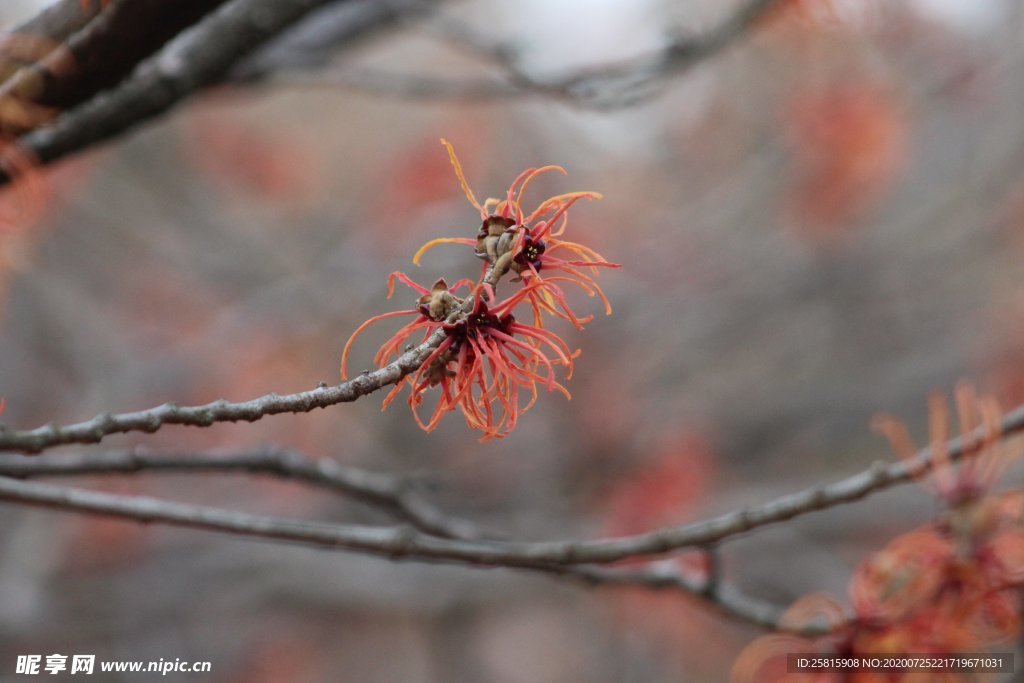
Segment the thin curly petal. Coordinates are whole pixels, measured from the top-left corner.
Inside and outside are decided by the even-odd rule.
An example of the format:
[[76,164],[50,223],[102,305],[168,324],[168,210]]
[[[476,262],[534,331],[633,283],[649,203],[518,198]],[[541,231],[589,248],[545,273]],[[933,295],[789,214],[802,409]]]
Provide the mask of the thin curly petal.
[[347,359],[353,343],[358,336],[366,329],[373,324],[383,319],[405,315],[413,315],[419,312],[412,310],[407,311],[396,311],[374,316],[362,324],[355,330],[346,343],[343,350],[340,369],[341,379],[347,379]]
[[446,139],[442,138],[441,142],[447,150],[450,160],[463,191],[470,203],[481,212],[482,216],[486,216],[486,212],[475,197],[466,180],[460,163],[456,155],[453,147]]
[[425,243],[414,255],[412,260],[413,264],[419,266],[421,258],[426,252],[435,247],[442,244],[458,244],[475,247],[477,241],[466,238],[437,238]]

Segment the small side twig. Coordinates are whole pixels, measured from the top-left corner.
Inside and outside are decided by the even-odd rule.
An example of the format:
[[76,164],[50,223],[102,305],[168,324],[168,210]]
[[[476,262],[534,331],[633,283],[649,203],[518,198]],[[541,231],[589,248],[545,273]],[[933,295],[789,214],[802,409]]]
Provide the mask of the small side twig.
[[157,473],[242,472],[274,476],[295,481],[336,492],[377,508],[425,532],[441,537],[467,539],[483,538],[487,535],[467,521],[444,515],[415,493],[414,483],[409,479],[342,465],[328,458],[313,460],[296,451],[270,446],[242,452],[148,452],[137,450],[67,454],[29,458],[22,456],[0,454],[0,475],[15,478],[32,478],[65,476]]

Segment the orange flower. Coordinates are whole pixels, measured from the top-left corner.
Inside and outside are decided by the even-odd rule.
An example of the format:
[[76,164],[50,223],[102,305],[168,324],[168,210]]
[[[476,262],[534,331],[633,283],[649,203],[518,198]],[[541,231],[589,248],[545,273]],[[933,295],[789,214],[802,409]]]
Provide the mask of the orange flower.
[[858,617],[866,622],[887,624],[905,618],[932,600],[940,589],[945,569],[954,553],[953,545],[930,527],[900,536],[891,542],[887,548],[868,557],[858,568],[850,582],[850,593],[853,606]]
[[[567,367],[567,379],[571,374],[574,355],[558,336],[544,329],[517,322],[511,312],[523,295],[518,294],[490,307],[485,302],[481,287],[477,292],[473,309],[465,318],[443,326],[448,337],[411,378],[412,392],[409,400],[421,428],[431,432],[447,412],[460,408],[469,427],[485,432],[481,441],[503,437],[513,430],[520,414],[532,407],[537,398],[537,382],[541,383],[550,391],[558,391],[570,399],[570,393],[555,379],[554,368],[555,364]],[[441,395],[429,420],[420,420],[417,409],[427,388],[440,384]],[[520,407],[523,395],[530,397],[525,406]]]
[[607,314],[611,314],[611,306],[592,275],[583,271],[588,268],[595,275],[598,267],[621,268],[619,264],[609,262],[592,249],[580,244],[560,239],[567,226],[569,208],[581,199],[602,199],[602,194],[589,191],[573,192],[551,197],[543,201],[529,215],[523,211],[522,200],[526,190],[536,177],[550,171],[566,172],[560,165],[526,169],[510,184],[504,199],[489,199],[480,204],[470,188],[451,144],[442,140],[461,186],[468,200],[480,213],[482,223],[475,239],[461,238],[442,238],[429,241],[414,255],[413,262],[418,265],[423,253],[440,244],[460,244],[474,247],[476,255],[492,265],[508,254],[508,267],[520,276],[528,292],[526,299],[534,312],[534,325],[542,326],[542,312],[570,321],[579,330],[591,317],[580,318],[569,307],[564,292],[559,283],[568,282],[582,288],[588,295],[601,297]]
[[[357,337],[371,325],[381,320],[394,317],[410,315],[417,316],[413,321],[404,326],[381,346],[374,358],[374,362],[380,366],[386,365],[392,355],[399,357],[405,344],[414,333],[423,330],[424,334],[420,344],[427,339],[433,332],[441,327],[441,323],[454,308],[459,300],[450,292],[471,283],[467,280],[460,281],[450,289],[443,279],[438,280],[430,290],[413,281],[404,274],[396,271],[388,277],[388,300],[393,296],[395,280],[399,281],[421,294],[414,309],[391,312],[372,317],[357,328],[347,341],[343,350],[341,362],[341,379],[347,379],[347,360],[353,343]],[[391,402],[387,399],[385,406]]]
[[[1000,436],[1001,409],[994,398],[985,396],[979,397],[974,388],[964,382],[956,387],[954,397],[960,424],[961,439],[969,445],[977,439],[976,432],[981,432],[981,437],[974,448],[962,458],[958,466],[954,465],[949,454],[950,424],[949,410],[945,398],[939,394],[933,394],[929,399],[930,447],[932,463],[930,480],[924,483],[950,510],[950,523],[965,534],[984,533],[995,521],[974,503],[985,500],[992,487],[1012,461],[1020,456],[1020,448],[1011,449],[1002,443]],[[878,415],[872,422],[873,428],[887,438],[895,453],[905,460],[911,459],[917,450],[904,423],[888,415]]]
[[[354,339],[371,324],[388,317],[415,316],[379,348],[374,360],[381,367],[399,355],[413,336],[421,343],[442,330],[445,337],[414,372],[403,378],[385,398],[383,408],[388,406],[407,384],[410,388],[409,402],[419,426],[431,432],[448,412],[460,409],[469,427],[483,431],[482,441],[506,436],[538,398],[537,384],[570,398],[569,392],[555,379],[555,365],[564,366],[569,379],[577,352],[571,352],[566,342],[543,326],[544,312],[572,322],[578,329],[591,318],[578,318],[570,309],[560,283],[574,282],[592,296],[600,296],[610,314],[610,305],[593,278],[581,269],[619,266],[606,261],[587,247],[558,239],[565,229],[568,210],[577,200],[601,198],[596,192],[576,192],[549,198],[527,216],[522,209],[522,197],[531,181],[544,172],[564,169],[554,166],[527,169],[515,179],[502,200],[489,199],[480,205],[470,189],[451,145],[442,139],[465,195],[479,212],[483,223],[476,238],[442,238],[429,241],[412,258],[417,265],[422,254],[438,244],[455,243],[473,247],[476,256],[486,261],[484,272],[497,278],[511,270],[522,285],[514,295],[499,301],[492,285],[482,279],[474,288],[471,308],[468,299],[458,298],[453,291],[471,282],[465,279],[450,289],[442,279],[429,290],[400,273],[393,273],[389,282],[389,298],[397,279],[421,294],[414,308],[375,316],[358,328],[346,344],[342,354],[342,378],[347,375],[347,361]],[[428,390],[438,386],[437,400],[428,419],[419,415]],[[531,306],[533,325],[517,321],[512,311],[521,304]]]
[[[409,404],[420,427],[431,432],[448,412],[460,409],[470,427],[485,432],[482,441],[503,437],[514,429],[520,416],[536,402],[538,381],[550,391],[558,391],[570,399],[570,393],[555,379],[554,365],[567,367],[567,379],[571,374],[574,355],[562,339],[550,331],[516,321],[511,311],[532,291],[527,287],[505,300],[489,306],[484,299],[494,299],[492,289],[484,284],[476,288],[473,310],[450,319],[464,301],[451,292],[470,283],[462,280],[450,290],[444,280],[438,280],[430,291],[396,271],[389,279],[389,299],[396,279],[421,293],[415,308],[375,316],[356,329],[342,352],[342,378],[347,377],[347,361],[354,339],[372,324],[386,318],[408,315],[417,316],[381,345],[373,361],[381,367],[400,355],[407,341],[422,332],[421,344],[438,329],[444,330],[446,337],[415,371],[396,384],[384,400],[382,409],[386,409],[406,385],[410,386]],[[418,413],[426,392],[437,385],[441,391],[431,416],[425,421]],[[525,407],[520,399],[529,396]]]
[[[1017,454],[1000,441],[1000,410],[993,399],[981,397],[967,384],[958,385],[955,394],[962,441],[967,451],[955,467],[949,452],[950,422],[946,400],[937,394],[930,398],[930,414],[932,467],[926,485],[938,498],[944,508],[935,522],[893,539],[885,549],[868,557],[854,572],[849,588],[854,614],[817,644],[805,640],[800,646],[805,651],[825,651],[848,656],[906,652],[944,654],[978,651],[1016,637],[1020,628],[1019,591],[1024,582],[1024,528],[1020,525],[1024,504],[1024,491],[991,492],[1002,471]],[[739,680],[778,680],[780,652],[772,639],[760,639],[748,647],[738,662]],[[875,427],[885,435],[900,456],[907,460],[917,452],[904,424],[885,415],[874,420]],[[953,672],[942,678],[913,673],[898,679],[869,672],[858,672],[847,679],[857,681],[907,680],[966,680]]]

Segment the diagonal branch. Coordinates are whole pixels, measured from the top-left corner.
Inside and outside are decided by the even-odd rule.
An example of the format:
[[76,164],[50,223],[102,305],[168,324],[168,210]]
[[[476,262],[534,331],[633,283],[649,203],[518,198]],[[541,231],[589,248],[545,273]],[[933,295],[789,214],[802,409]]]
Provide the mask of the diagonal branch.
[[[0,425],[0,450],[36,453],[59,445],[98,443],[106,436],[117,433],[139,432],[152,433],[169,424],[205,427],[221,422],[256,421],[266,416],[285,413],[303,413],[345,402],[350,402],[390,384],[395,384],[417,369],[445,338],[445,331],[439,328],[424,342],[387,365],[371,372],[367,372],[333,387],[321,386],[313,390],[286,395],[270,394],[251,400],[237,403],[221,400],[202,405],[183,407],[168,403],[150,409],[118,414],[104,413],[84,422],[64,426],[48,425],[34,429],[20,431],[7,429],[5,425]],[[483,281],[493,287],[508,270],[511,257],[508,253],[488,269]],[[448,323],[473,310],[474,297],[471,293],[450,316]]]
[[[223,4],[224,0],[117,0],[65,39],[60,49],[13,75],[0,90],[0,95],[13,95],[26,98],[34,105],[65,109],[87,100],[101,90],[113,86],[130,73],[139,62],[159,49],[169,40],[216,7]],[[87,16],[105,4],[98,1],[89,3],[86,13],[79,2],[73,8]]]
[[342,49],[346,50],[402,23],[420,18],[433,12],[437,0],[351,0],[347,2],[330,4],[311,14],[238,63],[226,77],[225,82],[231,84],[248,84],[260,82],[277,72],[322,68]]
[[[317,8],[331,2],[347,2],[351,0],[230,0],[175,38],[154,56],[141,63],[133,74],[114,89],[100,94],[59,117],[52,125],[27,133],[18,139],[19,145],[42,163],[47,163],[109,139],[167,111],[198,90],[217,82],[241,59]],[[10,180],[0,177],[0,183]]]

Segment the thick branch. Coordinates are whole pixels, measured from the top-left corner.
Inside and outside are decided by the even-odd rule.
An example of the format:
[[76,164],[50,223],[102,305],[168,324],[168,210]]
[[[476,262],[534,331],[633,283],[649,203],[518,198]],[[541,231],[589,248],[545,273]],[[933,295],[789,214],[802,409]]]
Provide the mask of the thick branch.
[[[118,83],[134,69],[141,60],[154,53],[178,33],[221,4],[225,0],[119,0],[67,38],[62,50],[31,66],[22,70],[0,88],[0,95],[13,94],[27,99],[36,105],[58,108],[69,108]],[[98,1],[89,5],[95,8],[102,3]]]
[[156,55],[142,63],[133,75],[113,90],[99,95],[60,117],[49,127],[31,132],[19,138],[20,145],[46,163],[110,138],[170,109],[193,92],[217,81],[239,60],[311,11],[331,0],[230,0],[172,41]]

